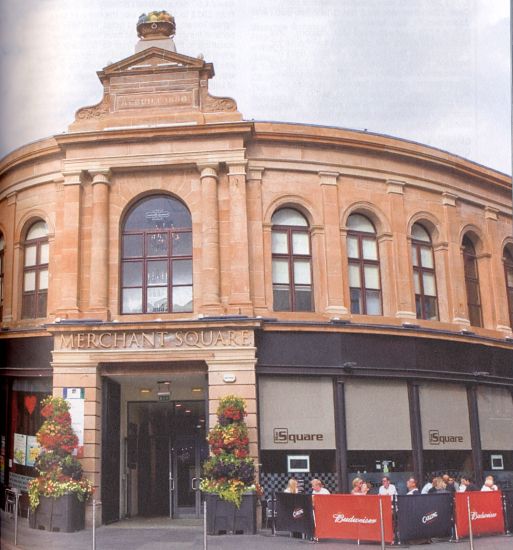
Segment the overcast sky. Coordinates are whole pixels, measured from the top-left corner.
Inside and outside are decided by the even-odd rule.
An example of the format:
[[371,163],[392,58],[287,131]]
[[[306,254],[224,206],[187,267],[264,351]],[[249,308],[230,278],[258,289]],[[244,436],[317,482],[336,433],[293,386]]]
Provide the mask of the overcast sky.
[[95,71],[134,53],[136,20],[141,13],[164,8],[175,16],[177,52],[193,56],[203,53],[206,61],[213,62],[217,73],[210,85],[212,94],[233,96],[245,119],[299,122],[367,130],[422,142],[460,155],[503,172],[511,173],[509,42],[509,0],[177,0],[171,1],[101,0],[0,0],[1,83],[0,88],[0,156],[30,141],[65,131],[78,108],[99,102],[103,91]]

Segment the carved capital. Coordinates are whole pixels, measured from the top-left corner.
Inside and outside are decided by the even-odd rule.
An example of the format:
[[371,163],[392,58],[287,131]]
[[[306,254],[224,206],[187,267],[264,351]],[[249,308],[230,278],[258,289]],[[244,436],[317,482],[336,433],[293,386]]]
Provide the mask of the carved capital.
[[499,210],[495,208],[487,206],[486,208],[485,206],[485,219],[489,219],[495,221],[499,220],[498,219]]
[[403,195],[404,193],[404,188],[407,184],[403,181],[389,179],[386,182],[387,187],[386,192],[388,193],[399,194]]
[[264,167],[258,166],[252,166],[250,163],[248,166],[247,179],[250,180],[262,180],[265,169]]
[[210,164],[197,164],[197,168],[200,173],[200,179],[208,177],[218,179],[218,173],[219,163],[212,163]]
[[229,168],[228,175],[231,176],[245,176],[246,174],[246,170],[247,160],[243,160],[245,161],[240,161],[228,164],[228,170]]
[[62,172],[64,179],[64,186],[73,185],[82,185],[84,182],[84,170],[78,170],[76,171],[64,171]]
[[100,183],[108,185],[110,184],[111,173],[110,169],[89,169],[88,171],[92,179],[92,185]]
[[336,186],[337,184],[337,179],[340,173],[336,172],[321,171],[318,173],[319,177],[320,185],[331,185]]
[[450,193],[445,192],[443,193],[442,194],[442,204],[445,206],[450,206],[455,207],[456,205],[457,195]]

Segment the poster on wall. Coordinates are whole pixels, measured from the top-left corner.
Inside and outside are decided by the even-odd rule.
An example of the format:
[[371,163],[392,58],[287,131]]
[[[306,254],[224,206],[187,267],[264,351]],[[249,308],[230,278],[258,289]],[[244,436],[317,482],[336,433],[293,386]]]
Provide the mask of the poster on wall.
[[27,436],[26,453],[26,466],[34,467],[35,462],[41,451],[41,447],[37,441],[36,436]]
[[26,454],[27,436],[23,434],[14,433],[13,459],[15,464],[24,465],[26,464]]
[[63,388],[63,396],[70,406],[70,414],[72,421],[72,427],[78,438],[78,446],[74,454],[79,458],[83,458],[84,434],[84,414],[85,392],[85,388]]

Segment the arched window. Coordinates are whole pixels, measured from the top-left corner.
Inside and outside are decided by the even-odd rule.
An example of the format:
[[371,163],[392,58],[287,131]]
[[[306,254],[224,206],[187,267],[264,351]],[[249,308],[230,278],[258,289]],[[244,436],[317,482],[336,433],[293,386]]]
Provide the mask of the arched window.
[[505,271],[506,287],[508,298],[509,315],[510,323],[510,327],[513,328],[513,245],[507,245],[504,249],[504,263]]
[[479,283],[478,269],[476,253],[474,245],[468,236],[465,236],[462,241],[465,279],[469,320],[472,326],[483,327],[482,317],[482,313]]
[[48,233],[47,224],[43,221],[37,221],[31,225],[27,232],[24,245],[24,269],[23,286],[22,309],[22,318],[41,318],[46,316],[47,304],[48,278],[48,264],[49,254]]
[[412,258],[416,308],[416,314],[418,319],[438,320],[438,315],[437,294],[435,270],[434,258],[431,238],[427,230],[420,223],[415,223],[412,228]]
[[288,208],[283,208],[274,213],[272,220],[272,270],[273,292],[273,306],[275,311],[313,311],[313,305],[310,234],[308,223],[304,216],[294,209]]
[[3,312],[4,290],[4,257],[5,241],[3,236],[0,232],[0,322],[3,318]]
[[124,221],[122,239],[121,284],[121,314],[147,313],[191,312],[193,308],[192,265],[192,225],[190,212],[181,202],[171,197],[158,195],[144,198],[131,208]]
[[382,315],[382,306],[379,259],[375,227],[369,219],[360,214],[351,214],[348,219],[347,249],[349,265],[349,277],[351,312],[357,314]]

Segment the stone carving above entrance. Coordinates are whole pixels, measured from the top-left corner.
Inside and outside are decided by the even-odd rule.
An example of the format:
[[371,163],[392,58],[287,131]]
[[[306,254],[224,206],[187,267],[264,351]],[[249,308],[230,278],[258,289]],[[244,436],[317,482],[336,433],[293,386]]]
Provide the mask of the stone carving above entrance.
[[192,330],[106,331],[90,331],[61,333],[55,335],[55,350],[70,350],[129,350],[133,351],[142,350],[177,349],[181,350],[202,349],[245,348],[254,346],[253,330],[227,329],[218,329]]

